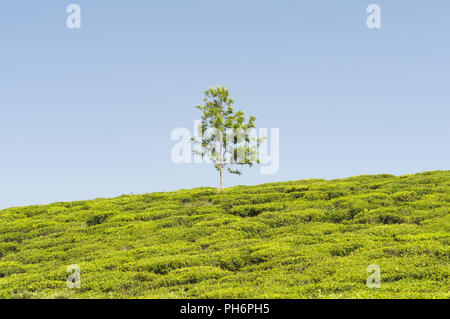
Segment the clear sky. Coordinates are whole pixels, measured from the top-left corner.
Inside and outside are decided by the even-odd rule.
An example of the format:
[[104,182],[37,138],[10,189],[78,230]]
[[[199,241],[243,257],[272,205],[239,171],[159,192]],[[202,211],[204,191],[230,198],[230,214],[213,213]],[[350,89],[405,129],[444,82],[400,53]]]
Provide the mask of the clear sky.
[[[449,170],[450,163],[450,1],[361,0],[245,0],[113,1],[71,0],[35,1],[15,0],[0,3],[0,208],[61,201],[78,200],[206,186],[218,186],[218,177],[213,168],[205,165],[173,164],[169,152],[175,143],[169,137],[175,127],[191,128],[200,113],[193,107],[201,102],[204,89],[218,84],[228,86],[236,102],[236,106],[257,117],[257,127],[280,128],[280,169],[275,175],[261,175],[258,169],[247,170],[241,177],[225,176],[225,186],[314,178],[337,178],[363,174],[388,173],[399,175],[429,170]],[[366,7],[373,2],[381,6],[382,29],[368,29]],[[71,2],[81,6],[81,29],[68,29],[66,8]]]

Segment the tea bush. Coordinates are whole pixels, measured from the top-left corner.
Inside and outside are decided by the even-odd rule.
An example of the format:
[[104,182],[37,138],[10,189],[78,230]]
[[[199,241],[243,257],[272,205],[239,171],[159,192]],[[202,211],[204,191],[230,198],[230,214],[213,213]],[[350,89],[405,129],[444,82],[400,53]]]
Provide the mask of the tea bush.
[[[195,189],[137,195],[123,195],[116,198],[11,208],[0,211],[0,298],[450,298],[450,171],[435,171],[397,177],[385,174],[356,176],[351,178],[330,180],[314,179],[227,188],[219,195],[215,189],[204,187]],[[381,270],[381,289],[370,289],[366,286],[367,266],[377,264]],[[79,264],[81,271],[81,288],[69,289],[66,284],[68,265]]]

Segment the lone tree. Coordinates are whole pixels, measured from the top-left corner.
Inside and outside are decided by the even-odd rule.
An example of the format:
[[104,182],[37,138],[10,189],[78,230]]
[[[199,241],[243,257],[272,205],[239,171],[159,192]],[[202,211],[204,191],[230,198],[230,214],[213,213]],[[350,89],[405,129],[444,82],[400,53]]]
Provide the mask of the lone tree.
[[251,134],[255,126],[256,117],[250,116],[246,124],[244,111],[234,111],[233,105],[234,101],[230,96],[229,90],[223,86],[218,86],[215,88],[211,87],[203,93],[205,96],[203,100],[204,104],[195,107],[202,112],[201,123],[199,127],[199,134],[200,140],[192,137],[195,147],[193,153],[209,160],[219,172],[220,180],[218,191],[220,193],[223,187],[223,178],[224,170],[227,169],[229,173],[234,174],[241,175],[239,168],[245,165],[251,166],[259,161],[257,154],[258,147],[261,140]]

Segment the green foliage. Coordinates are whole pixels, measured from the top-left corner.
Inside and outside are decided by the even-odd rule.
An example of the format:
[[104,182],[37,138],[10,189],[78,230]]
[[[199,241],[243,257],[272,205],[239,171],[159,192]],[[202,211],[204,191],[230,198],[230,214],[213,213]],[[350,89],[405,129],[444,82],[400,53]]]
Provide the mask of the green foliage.
[[[105,213],[97,213],[90,216],[88,217],[86,221],[86,223],[88,226],[92,226],[100,224],[106,221],[110,215],[111,214]],[[127,211],[130,210],[128,207],[123,210]]]
[[259,162],[257,155],[257,148],[261,140],[251,136],[250,130],[255,128],[255,123],[256,117],[250,116],[246,124],[245,113],[241,110],[235,111],[233,105],[235,101],[231,98],[229,90],[223,86],[217,86],[216,88],[212,87],[205,91],[204,104],[196,106],[202,113],[198,138],[191,138],[195,146],[193,153],[202,157],[208,157],[220,174],[220,180],[219,193],[222,189],[223,179],[223,173],[226,168],[230,174],[234,174],[241,175],[241,170],[236,168],[246,165],[251,166]]
[[[450,252],[450,171],[437,171],[398,177],[390,175],[361,176],[327,181],[316,179],[227,188],[219,196],[214,188],[205,188],[139,195],[125,195],[115,198],[8,209],[0,211],[0,298],[449,298]],[[81,269],[81,289],[67,289],[67,265],[78,264]],[[365,285],[368,275],[366,269],[372,263],[381,267],[381,289],[370,289]]]

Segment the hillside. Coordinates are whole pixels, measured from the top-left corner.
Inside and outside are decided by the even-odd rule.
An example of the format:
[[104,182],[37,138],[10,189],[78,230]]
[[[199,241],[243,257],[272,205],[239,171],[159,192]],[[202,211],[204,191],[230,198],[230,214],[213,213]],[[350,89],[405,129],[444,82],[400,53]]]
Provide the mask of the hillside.
[[[0,211],[0,298],[38,298],[45,297],[68,298],[374,298],[449,298],[450,188],[450,171],[437,171],[397,177],[390,175],[360,176],[329,181],[316,179],[229,188],[219,195],[211,187],[140,195],[126,195],[111,199],[101,199],[8,209]],[[67,266],[77,264],[81,269],[81,288],[67,289]],[[365,285],[369,274],[366,270],[373,263],[381,268],[381,288],[370,289]]]

